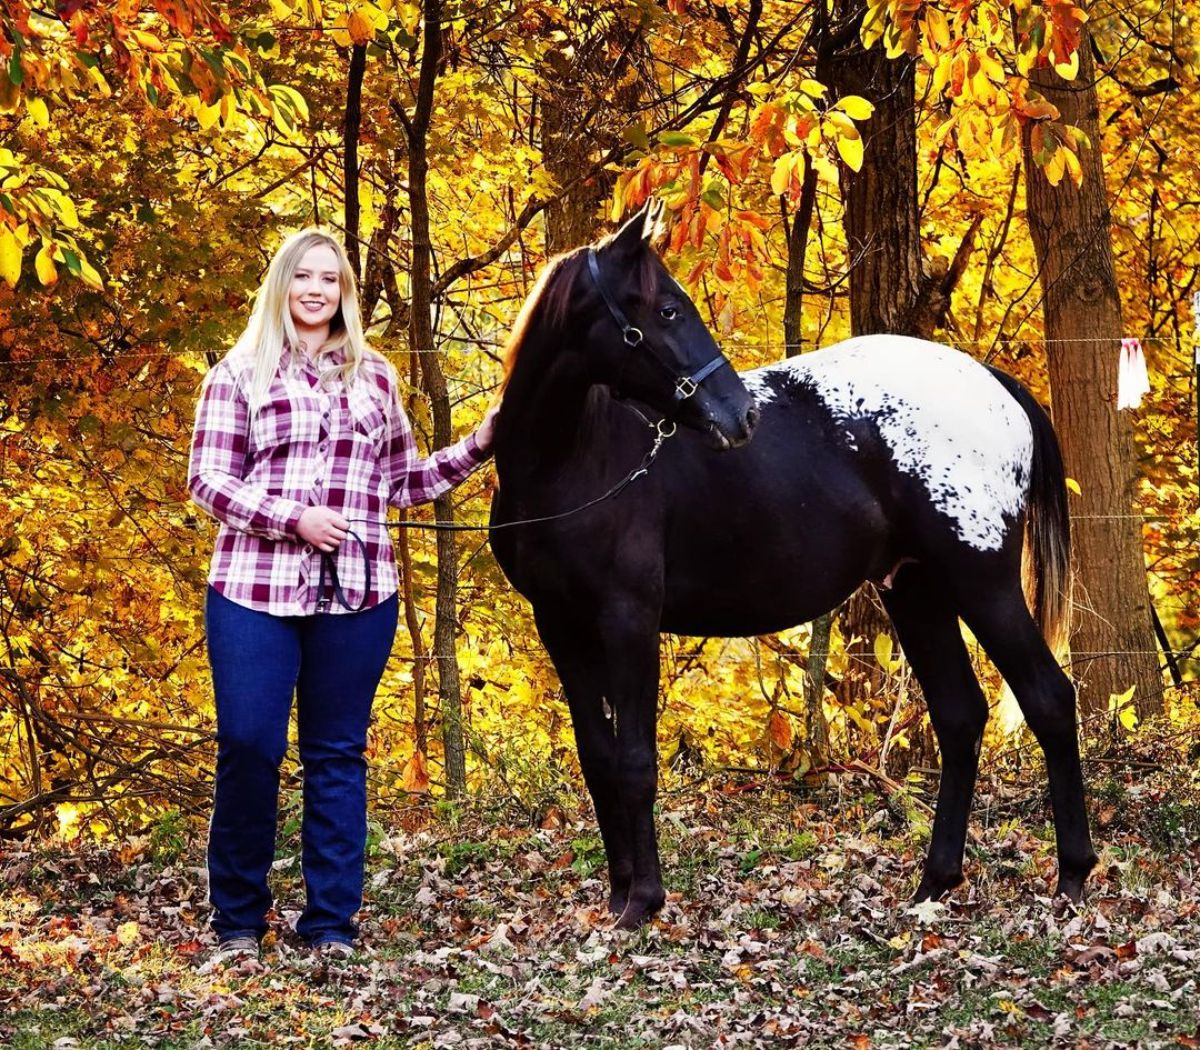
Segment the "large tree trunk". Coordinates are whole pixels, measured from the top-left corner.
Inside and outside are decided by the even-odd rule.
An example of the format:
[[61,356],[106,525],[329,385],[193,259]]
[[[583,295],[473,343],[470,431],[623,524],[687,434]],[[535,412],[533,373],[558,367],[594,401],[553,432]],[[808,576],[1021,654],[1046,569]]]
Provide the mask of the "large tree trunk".
[[549,254],[564,252],[594,240],[599,232],[603,206],[615,181],[615,172],[600,170],[587,179],[582,177],[595,166],[596,157],[620,142],[620,128],[629,121],[625,115],[634,111],[639,95],[639,83],[636,78],[613,89],[630,61],[637,40],[631,38],[623,45],[614,63],[612,52],[619,43],[619,31],[638,34],[619,21],[594,33],[588,32],[576,43],[574,60],[541,95],[541,142],[544,165],[561,187],[571,187],[546,205],[546,247]]
[[[427,140],[441,49],[441,0],[426,0],[424,7],[422,53],[415,111],[407,126],[409,142],[409,189],[412,232],[410,346],[420,363],[423,386],[432,403],[435,448],[452,443],[451,413],[446,381],[437,357],[432,325],[431,241],[427,189]],[[447,795],[460,797],[466,790],[465,752],[460,679],[456,648],[457,622],[457,543],[453,531],[439,531],[437,540],[438,568],[434,654],[437,666],[443,729]],[[454,516],[452,499],[447,494],[434,502],[438,522],[451,523]]]
[[1100,148],[1099,114],[1090,41],[1085,30],[1079,46],[1080,68],[1075,82],[1065,82],[1050,68],[1032,71],[1031,82],[1060,110],[1062,122],[1082,128],[1094,146],[1080,157],[1084,180],[1077,190],[1068,178],[1053,188],[1031,158],[1029,125],[1024,135],[1028,219],[1040,270],[1054,422],[1061,442],[1068,475],[1078,481],[1082,494],[1072,497],[1075,582],[1071,669],[1078,683],[1081,708],[1093,731],[1103,723],[1110,697],[1136,685],[1135,704],[1142,717],[1161,710],[1162,681],[1158,666],[1136,498],[1137,467],[1129,420],[1115,410],[1119,346],[1123,331],[1121,307],[1111,245],[1111,227]]
[[[909,327],[922,280],[916,168],[915,65],[912,58],[888,59],[882,47],[864,50],[859,39],[855,0],[840,0],[835,8],[836,23],[851,28],[840,33],[840,47],[826,40],[818,53],[818,77],[839,96],[858,95],[874,103],[875,113],[863,127],[864,159],[860,172],[842,168],[841,187],[850,266],[849,283],[851,330],[855,335],[885,332],[916,335]],[[841,633],[846,640],[849,663],[838,693],[842,704],[862,706],[885,689],[885,672],[873,655],[877,635],[892,634],[891,625],[871,586],[864,586],[844,604],[840,614]]]

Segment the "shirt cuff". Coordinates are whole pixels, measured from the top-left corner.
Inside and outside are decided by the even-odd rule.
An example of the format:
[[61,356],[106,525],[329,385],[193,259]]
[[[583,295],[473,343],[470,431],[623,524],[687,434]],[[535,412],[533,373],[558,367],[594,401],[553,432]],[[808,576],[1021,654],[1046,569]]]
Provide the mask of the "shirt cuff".
[[478,443],[476,432],[472,432],[464,441],[464,449],[469,459],[476,465],[481,465],[489,460],[492,455],[491,449],[484,450]]
[[292,508],[282,523],[282,530],[288,538],[298,538],[298,534],[297,529],[300,519],[307,508],[302,503],[291,501],[284,501],[292,504]]

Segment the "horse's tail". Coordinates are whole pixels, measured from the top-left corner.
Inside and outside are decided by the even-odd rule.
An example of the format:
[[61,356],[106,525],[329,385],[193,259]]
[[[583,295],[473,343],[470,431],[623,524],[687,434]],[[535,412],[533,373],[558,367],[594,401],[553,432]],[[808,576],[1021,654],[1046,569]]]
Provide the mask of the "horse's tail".
[[1029,501],[1026,511],[1024,572],[1026,592],[1040,628],[1052,651],[1059,654],[1065,649],[1069,632],[1070,598],[1070,525],[1067,500],[1066,476],[1058,440],[1048,415],[1021,383],[998,369],[989,369],[1025,411],[1031,423],[1033,440]]

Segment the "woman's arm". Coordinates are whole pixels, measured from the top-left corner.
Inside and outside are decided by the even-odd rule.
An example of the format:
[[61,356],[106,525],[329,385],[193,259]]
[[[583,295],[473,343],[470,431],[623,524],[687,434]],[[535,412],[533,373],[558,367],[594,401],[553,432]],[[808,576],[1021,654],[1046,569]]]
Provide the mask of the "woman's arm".
[[296,538],[297,526],[306,507],[299,502],[270,494],[259,486],[247,483],[242,478],[248,442],[249,414],[244,394],[225,363],[221,362],[206,377],[198,403],[188,471],[188,486],[193,501],[218,520],[244,532],[276,540]]
[[391,390],[388,407],[389,438],[385,448],[384,470],[389,482],[389,503],[399,509],[432,501],[461,482],[489,458],[491,449],[481,443],[479,435],[474,433],[424,459],[419,457],[410,424],[395,393]]

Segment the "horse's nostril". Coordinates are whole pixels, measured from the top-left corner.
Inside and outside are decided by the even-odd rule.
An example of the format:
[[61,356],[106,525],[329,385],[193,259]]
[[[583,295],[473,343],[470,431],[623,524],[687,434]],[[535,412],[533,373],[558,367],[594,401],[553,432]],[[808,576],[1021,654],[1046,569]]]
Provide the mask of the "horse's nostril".
[[747,410],[745,417],[745,425],[747,432],[753,431],[756,427],[759,421],[760,415],[760,411],[757,407],[753,406]]

